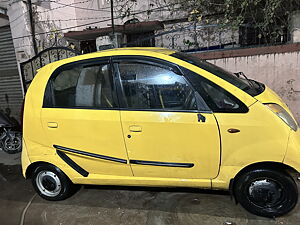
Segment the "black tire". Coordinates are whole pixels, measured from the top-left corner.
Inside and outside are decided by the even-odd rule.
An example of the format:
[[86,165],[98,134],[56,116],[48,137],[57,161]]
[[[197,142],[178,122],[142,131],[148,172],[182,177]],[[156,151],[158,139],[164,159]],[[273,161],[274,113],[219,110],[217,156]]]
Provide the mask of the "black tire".
[[64,173],[58,168],[50,164],[41,164],[36,167],[33,172],[32,177],[32,182],[33,186],[38,194],[44,199],[52,201],[56,201],[63,200],[71,196],[76,191],[76,187]]
[[14,138],[11,140],[7,137],[8,138],[4,139],[1,148],[2,146],[3,151],[9,154],[15,154],[21,152],[22,148],[22,140],[21,135],[16,134]]
[[296,183],[290,175],[283,171],[276,170],[270,169],[256,169],[249,171],[245,172],[238,177],[235,181],[234,186],[234,194],[236,199],[245,209],[254,214],[260,216],[267,217],[271,218],[281,216],[289,212],[294,208],[297,203],[298,199],[298,189]]

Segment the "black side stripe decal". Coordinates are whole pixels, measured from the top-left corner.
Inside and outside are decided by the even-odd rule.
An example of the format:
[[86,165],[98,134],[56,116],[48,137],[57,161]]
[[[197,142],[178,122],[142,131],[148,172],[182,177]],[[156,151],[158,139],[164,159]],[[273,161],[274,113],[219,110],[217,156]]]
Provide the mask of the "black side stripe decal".
[[72,168],[84,177],[86,177],[90,174],[89,173],[77,164],[64,153],[64,152],[57,150],[57,153],[60,158],[64,161]]
[[158,166],[175,167],[190,168],[194,166],[194,164],[192,163],[180,163],[164,162],[150,161],[134,160],[130,160],[130,163],[133,164],[145,165]]
[[125,164],[127,164],[127,160],[113,157],[101,155],[93,153],[91,153],[83,151],[73,149],[60,146],[56,145],[54,145],[52,146],[58,150],[60,150],[73,153],[79,154],[87,156],[101,159],[106,160],[117,162]]
[[[72,153],[79,154],[87,156],[101,159],[106,160],[127,164],[127,160],[113,157],[101,155],[73,149],[55,145],[52,146],[58,150],[60,151],[56,151],[62,153],[61,151],[71,152]],[[194,164],[192,163],[183,163],[163,162],[153,161],[135,160],[130,160],[129,162],[132,164],[146,165],[155,166],[177,167],[186,168],[190,168],[194,166]],[[65,154],[63,153],[69,160],[79,167],[78,165]],[[71,165],[70,166],[74,169]]]

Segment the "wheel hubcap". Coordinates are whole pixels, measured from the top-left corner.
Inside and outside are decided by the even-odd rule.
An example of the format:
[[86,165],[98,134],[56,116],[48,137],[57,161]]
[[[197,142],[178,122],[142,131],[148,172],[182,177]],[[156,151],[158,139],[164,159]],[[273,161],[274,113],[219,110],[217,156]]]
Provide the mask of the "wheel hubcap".
[[45,188],[46,189],[50,191],[54,191],[56,187],[56,183],[54,179],[52,177],[48,176],[44,178],[43,177],[42,184]]
[[264,179],[262,180],[258,180],[251,183],[248,190],[249,197],[250,201],[260,207],[273,207],[277,205],[282,201],[283,195],[283,189],[281,185],[275,181],[273,180],[268,179]]
[[39,190],[43,195],[50,197],[54,197],[58,195],[60,193],[61,189],[61,184],[60,180],[56,174],[50,171],[42,171],[40,172],[39,172],[36,178],[36,183]]

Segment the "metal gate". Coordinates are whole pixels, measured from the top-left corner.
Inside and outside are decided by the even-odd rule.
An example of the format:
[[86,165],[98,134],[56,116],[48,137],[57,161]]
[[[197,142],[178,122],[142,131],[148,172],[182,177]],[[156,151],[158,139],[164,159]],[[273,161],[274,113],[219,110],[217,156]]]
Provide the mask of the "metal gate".
[[14,117],[16,119],[20,119],[20,111],[23,100],[22,85],[21,80],[18,69],[12,37],[10,28],[9,26],[0,27],[0,109],[10,116]]
[[46,49],[42,51],[32,58],[20,64],[22,77],[23,77],[24,87],[25,91],[32,80],[36,74],[38,69],[52,62],[54,62],[63,59],[75,56],[80,54],[79,52],[73,49],[65,47],[52,47]]

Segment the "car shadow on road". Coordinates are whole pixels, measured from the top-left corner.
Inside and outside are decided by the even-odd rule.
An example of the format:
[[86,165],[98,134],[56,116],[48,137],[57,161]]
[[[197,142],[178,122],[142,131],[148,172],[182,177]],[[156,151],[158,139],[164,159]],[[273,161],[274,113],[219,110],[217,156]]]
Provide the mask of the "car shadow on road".
[[237,206],[234,200],[230,195],[229,192],[204,189],[186,188],[169,188],[147,187],[110,186],[104,186],[84,185],[77,193],[67,200],[57,203],[65,205],[63,204],[91,207],[99,207],[108,209],[112,209],[142,211],[157,211],[180,214],[198,214],[210,216],[229,217],[238,217],[255,218],[256,216],[252,215],[239,206]]
[[[185,224],[194,224],[194,221],[204,220],[202,224],[218,224],[228,218],[232,220],[237,224],[278,224],[278,221],[260,217],[250,214],[239,205],[237,205],[228,192],[190,188],[168,188],[146,187],[106,186],[84,185],[72,196],[64,201],[53,202],[44,200],[38,196],[33,201],[28,213],[28,218],[40,218],[40,215],[46,215],[56,217],[61,215],[61,220],[55,222],[63,221],[64,217],[79,219],[89,215],[90,220],[97,218],[99,213],[106,218],[108,224],[119,224],[123,221],[115,221],[114,217],[125,219],[131,221],[133,217],[147,218],[147,224],[156,224],[155,219],[158,217],[166,222],[166,224],[184,224],[183,221],[191,221]],[[0,200],[11,206],[10,202],[18,202],[24,206],[35,193],[32,187],[30,181],[24,179],[21,174],[20,166],[0,166],[0,183],[2,190],[0,193]],[[282,217],[289,224],[293,224],[299,218],[300,210],[298,205],[296,209],[286,216]],[[214,222],[210,223],[205,219],[214,218]],[[254,223],[247,223],[252,220]]]

